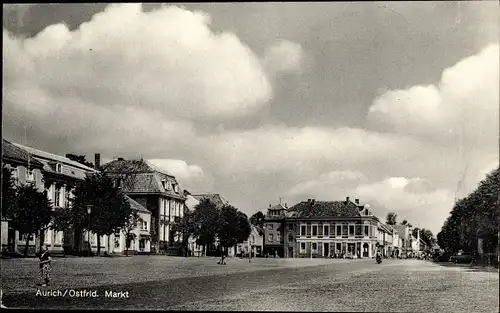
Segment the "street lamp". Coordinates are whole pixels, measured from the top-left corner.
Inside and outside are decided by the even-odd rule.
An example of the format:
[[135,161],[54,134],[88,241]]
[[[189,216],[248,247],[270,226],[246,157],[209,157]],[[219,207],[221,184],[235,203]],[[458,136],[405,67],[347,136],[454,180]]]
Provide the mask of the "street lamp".
[[92,209],[93,205],[87,205],[88,222],[88,238],[89,252],[89,258],[91,255],[91,251],[90,234],[90,216]]

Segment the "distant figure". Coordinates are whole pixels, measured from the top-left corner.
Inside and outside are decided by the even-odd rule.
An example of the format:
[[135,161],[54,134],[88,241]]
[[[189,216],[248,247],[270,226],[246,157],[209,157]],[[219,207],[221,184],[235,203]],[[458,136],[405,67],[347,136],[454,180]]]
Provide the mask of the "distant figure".
[[221,248],[221,260],[217,263],[221,265],[226,265],[225,260],[224,262],[225,256],[224,250],[225,249]]
[[41,249],[41,253],[39,258],[40,274],[40,278],[43,282],[42,286],[46,286],[49,284],[51,275],[51,256],[46,245],[42,245]]

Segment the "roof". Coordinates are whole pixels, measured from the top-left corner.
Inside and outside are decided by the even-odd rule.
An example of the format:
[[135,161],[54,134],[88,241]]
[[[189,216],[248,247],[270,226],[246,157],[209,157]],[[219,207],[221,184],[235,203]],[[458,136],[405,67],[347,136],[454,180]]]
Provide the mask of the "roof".
[[224,206],[225,205],[229,205],[229,201],[227,201],[224,197],[219,194],[200,194],[198,195],[192,195],[196,200],[201,201],[205,199],[207,199],[211,202],[216,205],[217,208],[220,208]]
[[392,226],[401,236],[405,236],[406,234],[406,230],[407,226],[405,225],[392,225]]
[[306,218],[325,217],[360,217],[360,211],[357,205],[350,201],[347,203],[344,201],[303,201],[288,209],[288,211],[293,212],[288,216],[293,217],[302,217]]
[[267,209],[270,210],[289,210],[285,207],[280,203],[280,204],[275,205]]
[[146,160],[127,160],[119,158],[119,159],[114,160],[101,166],[102,170],[111,173],[124,173],[122,172],[131,173],[151,173],[158,172],[173,177],[173,175],[164,169],[157,166]]
[[148,214],[152,214],[151,211],[148,210],[143,206],[128,196],[125,195],[125,197],[129,203],[132,209],[133,210],[142,213]]
[[28,163],[34,167],[43,168],[43,164],[37,160],[32,157],[27,151],[21,148],[7,140],[3,139],[2,144],[2,158],[7,159],[28,164]]
[[62,156],[47,152],[30,147],[15,143],[12,143],[16,146],[24,150],[30,154],[36,157],[60,162],[60,163],[64,163],[81,169],[92,172],[98,172],[96,169],[92,168],[70,159]]

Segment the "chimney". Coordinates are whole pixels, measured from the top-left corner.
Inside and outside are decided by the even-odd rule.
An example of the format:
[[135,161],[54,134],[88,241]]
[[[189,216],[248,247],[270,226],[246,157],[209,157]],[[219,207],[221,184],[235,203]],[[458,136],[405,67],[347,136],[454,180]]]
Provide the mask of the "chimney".
[[95,162],[94,166],[96,170],[100,170],[100,153],[95,153],[95,160],[94,164]]
[[285,205],[284,205],[287,210],[288,208],[287,203],[285,201]]
[[269,204],[269,208],[273,207],[271,206],[273,205]]
[[308,199],[308,201],[306,202],[310,203],[312,199]]
[[349,203],[350,199],[350,197],[346,197],[346,203]]
[[315,199],[311,199],[311,205],[314,205],[315,203]]
[[359,204],[359,199],[355,199],[355,202],[358,206]]

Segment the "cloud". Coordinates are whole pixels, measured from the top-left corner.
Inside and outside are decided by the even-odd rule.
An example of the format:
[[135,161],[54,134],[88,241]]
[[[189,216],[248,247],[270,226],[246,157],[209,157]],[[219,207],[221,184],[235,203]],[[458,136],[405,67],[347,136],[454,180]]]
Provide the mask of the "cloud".
[[297,71],[301,70],[301,64],[303,60],[304,54],[303,50],[300,44],[286,40],[282,40],[269,47],[264,57],[263,62],[267,70],[271,73],[275,73]]
[[181,180],[201,177],[203,176],[203,172],[202,168],[196,165],[188,165],[185,161],[181,160],[167,159],[150,159],[148,161],[161,168],[162,168],[171,173],[177,178]]
[[22,40],[14,38],[4,30],[4,57],[7,61],[4,70],[9,88],[5,97],[10,98],[15,89],[29,84],[42,90],[54,98],[77,98],[84,104],[91,103],[104,107],[116,106],[123,107],[133,107],[186,118],[226,118],[245,115],[254,112],[266,104],[271,96],[271,86],[257,56],[233,34],[228,32],[215,33],[210,30],[210,17],[204,13],[188,11],[174,6],[166,6],[152,12],[143,12],[140,4],[111,4],[102,12],[95,15],[90,22],[81,24],[78,29],[71,31],[63,24],[50,25],[34,37]]
[[376,99],[369,111],[368,117],[373,123],[391,127],[397,133],[421,136],[427,139],[451,142],[469,148],[482,147],[498,136],[498,122],[499,118],[498,109],[499,98],[498,89],[499,83],[499,47],[496,43],[485,48],[479,54],[465,58],[453,66],[444,70],[439,85],[413,86],[403,90],[395,90],[387,91]]
[[442,225],[453,205],[453,195],[450,191],[445,189],[427,190],[420,189],[418,193],[413,190],[408,190],[408,186],[424,181],[420,178],[390,177],[382,181],[366,184],[360,184],[355,191],[359,198],[371,204],[373,210],[381,220],[385,221],[385,217],[388,212],[397,212],[400,221],[406,219],[415,226],[424,227],[431,230],[435,233],[439,231]]

